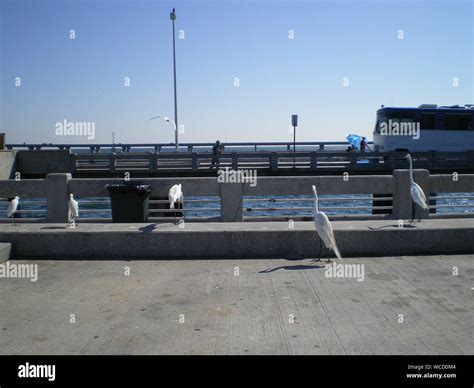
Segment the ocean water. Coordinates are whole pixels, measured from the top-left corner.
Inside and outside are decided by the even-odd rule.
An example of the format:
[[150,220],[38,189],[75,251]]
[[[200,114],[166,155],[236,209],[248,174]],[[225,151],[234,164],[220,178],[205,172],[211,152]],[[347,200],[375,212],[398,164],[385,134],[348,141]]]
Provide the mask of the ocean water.
[[[270,216],[277,217],[287,217],[312,216],[313,200],[312,196],[301,195],[297,196],[266,196],[244,197],[244,217],[254,217]],[[320,210],[324,211],[329,215],[367,215],[372,214],[372,196],[365,195],[320,195]],[[437,199],[437,205],[441,206],[436,213],[445,214],[474,213],[474,193],[441,193],[438,195],[447,199]],[[218,197],[190,197],[185,197],[185,205],[184,212],[186,217],[195,218],[212,218],[220,216],[220,205]],[[79,201],[80,209],[80,219],[91,218],[111,218],[110,202],[108,198],[101,197],[99,198],[75,198]],[[20,200],[20,218],[44,218],[46,214],[45,198],[33,198],[35,199]],[[8,203],[3,200],[0,204],[0,218],[5,218]],[[193,202],[203,200],[207,202]],[[467,207],[454,207],[460,205]],[[355,209],[364,207],[367,209]]]

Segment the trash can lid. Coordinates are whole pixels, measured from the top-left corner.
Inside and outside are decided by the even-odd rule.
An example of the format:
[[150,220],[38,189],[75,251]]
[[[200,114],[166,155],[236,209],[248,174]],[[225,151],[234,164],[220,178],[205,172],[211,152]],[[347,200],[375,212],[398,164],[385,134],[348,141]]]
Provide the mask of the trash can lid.
[[104,187],[110,192],[108,193],[115,193],[119,192],[122,193],[127,192],[141,194],[147,194],[151,193],[151,185],[144,184],[124,183],[118,183],[116,184],[108,184]]

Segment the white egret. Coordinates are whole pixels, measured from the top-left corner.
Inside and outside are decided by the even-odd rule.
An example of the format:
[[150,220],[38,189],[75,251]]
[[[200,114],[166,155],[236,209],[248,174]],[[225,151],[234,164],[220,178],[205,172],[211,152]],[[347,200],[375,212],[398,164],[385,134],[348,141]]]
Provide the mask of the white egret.
[[[414,181],[413,174],[413,164],[411,155],[407,154],[404,158],[409,160],[410,180],[410,192],[413,202],[417,204],[422,208],[429,211],[429,207],[426,203],[426,198],[425,194],[420,186]],[[411,223],[414,219],[414,203],[412,209],[412,218]]]
[[[320,239],[320,248],[318,260],[320,260],[322,243],[327,247],[325,248],[331,249],[340,260],[342,260],[342,257],[337,247],[332,227],[330,222],[327,216],[324,212],[320,212],[318,208],[318,197],[316,188],[313,184],[312,188],[314,195],[314,221],[317,233]],[[330,260],[328,257],[328,263]]]
[[175,184],[170,188],[168,196],[170,205],[170,209],[174,209],[175,223],[176,221],[176,209],[175,204],[180,204],[182,210],[184,200],[184,196],[181,188],[181,184]]
[[17,196],[15,196],[9,203],[7,210],[7,217],[12,219],[12,225],[16,225],[14,218],[18,208],[19,202],[19,197]]
[[69,222],[74,221],[79,217],[79,207],[78,203],[74,198],[73,193],[69,194],[69,200],[68,205],[69,215],[68,220],[69,218]]

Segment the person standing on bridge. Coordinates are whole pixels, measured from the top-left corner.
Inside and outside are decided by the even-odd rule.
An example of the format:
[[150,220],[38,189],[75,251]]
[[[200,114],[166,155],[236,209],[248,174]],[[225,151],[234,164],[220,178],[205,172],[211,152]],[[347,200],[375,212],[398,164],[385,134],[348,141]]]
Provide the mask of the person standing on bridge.
[[365,153],[366,148],[370,150],[369,146],[368,145],[365,137],[363,137],[360,143],[360,151],[363,153]]
[[213,169],[215,165],[217,169],[218,165],[219,167],[220,157],[221,155],[224,150],[224,146],[221,144],[219,140],[217,140],[213,147],[212,151],[213,153],[211,167],[209,168]]

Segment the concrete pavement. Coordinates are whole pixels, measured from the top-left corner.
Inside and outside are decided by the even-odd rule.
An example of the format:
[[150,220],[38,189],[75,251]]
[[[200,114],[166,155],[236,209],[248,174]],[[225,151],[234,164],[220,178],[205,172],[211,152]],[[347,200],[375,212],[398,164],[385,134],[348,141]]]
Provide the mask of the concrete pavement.
[[345,263],[365,265],[364,281],[353,278],[327,278],[323,265],[307,260],[238,260],[90,261],[10,260],[10,264],[38,264],[38,279],[35,283],[28,279],[0,278],[1,311],[0,318],[0,354],[474,354],[473,331],[474,255],[368,258],[345,259]]

